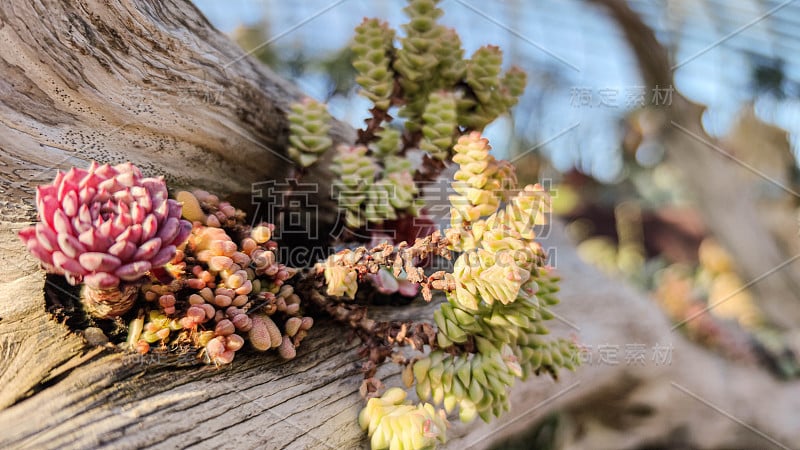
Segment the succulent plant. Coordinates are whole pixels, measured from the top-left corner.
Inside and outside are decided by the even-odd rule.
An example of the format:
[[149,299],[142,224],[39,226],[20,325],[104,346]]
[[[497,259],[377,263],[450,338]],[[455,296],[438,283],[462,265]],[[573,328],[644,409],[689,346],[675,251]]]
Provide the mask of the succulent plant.
[[[451,228],[408,244],[379,244],[370,248],[345,249],[316,266],[314,273],[325,278],[328,295],[355,297],[359,282],[370,280],[383,294],[399,291],[398,277],[404,276],[407,283],[420,286],[423,297],[430,301],[433,289],[444,291],[447,301],[434,313],[435,331],[426,332],[424,328],[414,328],[424,335],[407,340],[408,324],[399,325],[400,331],[383,338],[383,345],[408,341],[418,350],[427,345],[433,350],[429,355],[407,362],[402,378],[408,387],[415,382],[419,399],[443,407],[447,414],[457,411],[462,422],[479,417],[486,421],[508,409],[509,389],[517,378],[525,378],[532,374],[549,373],[556,377],[560,368],[574,369],[577,364],[577,345],[569,340],[542,338],[548,331],[543,322],[554,318],[548,308],[556,304],[557,278],[545,264],[546,255],[536,239],[535,227],[545,223],[550,198],[540,185],[530,185],[518,190],[513,166],[492,156],[489,142],[475,131],[460,137],[454,147],[453,161],[459,165],[452,184],[455,194],[451,196]],[[404,404],[402,391],[393,391],[389,399],[371,399],[361,416],[361,424],[371,435],[373,448],[428,445],[433,442],[412,441],[414,425],[404,416],[427,406]],[[432,255],[451,257],[451,250],[460,252],[450,273],[442,271],[427,275],[417,264]],[[397,156],[388,156],[383,160],[387,172],[380,178],[371,180],[373,188],[381,185],[395,173],[412,173],[410,163]],[[347,310],[332,306],[333,315],[368,330],[375,328],[374,322],[361,315],[348,316]],[[368,208],[372,200],[367,193],[361,204]],[[384,426],[378,419],[383,417],[394,417]]]
[[359,93],[368,98],[381,110],[388,110],[391,103],[391,98],[394,87],[394,72],[391,67],[394,50],[393,46],[394,32],[386,22],[382,22],[377,19],[365,19],[355,30],[356,34],[350,48],[354,54],[353,65],[358,72],[355,80],[363,89]]
[[430,153],[433,158],[440,160],[445,160],[449,155],[454,140],[454,136],[457,130],[457,122],[456,101],[452,93],[444,91],[431,93],[422,118],[424,124],[422,128],[423,137],[420,143],[420,148]]
[[518,67],[511,67],[504,75],[501,80],[501,92],[503,96],[504,104],[505,108],[508,109],[516,105],[520,96],[524,93],[527,77],[526,73]]
[[301,102],[291,104],[288,116],[290,127],[288,154],[299,166],[305,168],[315,163],[320,156],[332,146],[332,139],[328,136],[331,118],[325,105],[307,97]]
[[389,449],[409,449],[418,450],[432,448],[439,442],[445,443],[445,431],[448,425],[443,411],[437,410],[430,404],[414,405],[406,401],[406,392],[399,388],[390,388],[380,397],[371,398],[364,409],[359,413],[359,424],[368,434],[371,438],[370,442],[372,450]]
[[176,200],[169,199],[165,183],[162,178],[144,178],[138,168],[129,163],[113,166],[92,162],[88,169],[73,168],[65,173],[59,171],[53,183],[37,187],[36,199],[39,222],[20,231],[19,235],[31,253],[40,260],[48,272],[65,276],[69,283],[75,285],[83,283],[82,299],[90,313],[97,317],[119,316],[129,310],[135,299],[136,285],[150,270],[164,266],[175,256],[177,246],[184,242],[192,229],[188,221],[180,220],[181,206]]
[[389,202],[394,209],[398,211],[406,211],[410,209],[412,214],[416,216],[416,212],[414,208],[422,206],[416,200],[419,190],[413,178],[415,173],[411,163],[408,159],[395,156],[390,156],[383,161],[384,167],[384,177],[378,181],[387,191],[389,195]]
[[330,169],[340,177],[337,187],[337,200],[341,208],[345,209],[345,215],[347,225],[354,228],[359,228],[367,222],[362,208],[372,187],[376,176],[379,172],[379,167],[374,159],[367,154],[368,150],[366,146],[350,146],[342,145],[337,148],[338,153]]
[[451,211],[451,226],[458,227],[463,222],[475,222],[481,217],[494,213],[499,205],[503,183],[502,173],[498,173],[501,167],[490,153],[491,148],[487,139],[483,138],[478,131],[459,137],[457,144],[453,147],[455,154],[452,160],[459,164],[459,169],[455,174],[452,186],[458,195],[450,195]]
[[440,38],[439,44],[434,50],[438,60],[436,84],[437,88],[446,89],[450,89],[463,79],[466,69],[466,64],[460,38],[455,30],[445,27]]
[[475,51],[467,65],[465,82],[471,87],[473,92],[479,101],[485,104],[490,102],[492,92],[499,87],[499,76],[501,71],[502,57],[502,53],[498,46],[484,46]]
[[402,47],[397,50],[393,67],[399,76],[399,81],[406,103],[400,110],[399,115],[408,119],[405,126],[413,131],[421,127],[418,120],[423,112],[436,73],[435,69],[439,63],[436,52],[445,29],[435,21],[443,14],[442,10],[436,6],[439,0],[411,0],[404,10],[410,19],[408,23],[402,26],[407,35],[401,39]]
[[272,238],[276,227],[268,222],[252,226],[245,225],[243,212],[205,191],[182,192],[177,194],[184,205],[190,205],[184,211],[185,217],[194,223],[189,238],[166,268],[172,280],[153,278],[142,287],[150,320],[145,324],[142,316],[132,320],[129,328],[128,345],[143,354],[152,350],[151,344],[162,344],[158,349],[179,348],[188,345],[198,350],[206,362],[218,365],[229,364],[248,340],[254,349],[261,351],[275,349],[282,358],[291,359],[297,354],[295,349],[305,337],[313,324],[312,318],[301,316],[301,299],[287,283],[298,271],[277,261],[277,244]]
[[390,127],[386,127],[377,133],[378,140],[370,146],[370,149],[380,160],[397,154],[401,147],[401,132],[396,128]]

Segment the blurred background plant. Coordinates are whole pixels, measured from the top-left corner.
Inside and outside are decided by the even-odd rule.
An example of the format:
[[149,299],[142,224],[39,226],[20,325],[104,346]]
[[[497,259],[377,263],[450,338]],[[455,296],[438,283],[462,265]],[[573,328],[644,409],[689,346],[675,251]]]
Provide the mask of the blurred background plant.
[[[781,378],[800,376],[796,355],[800,354],[800,239],[798,235],[800,116],[800,65],[787,57],[800,49],[800,4],[768,0],[746,0],[731,4],[718,0],[673,1],[551,0],[530,3],[519,0],[475,2],[456,0],[442,3],[444,25],[458,29],[467,55],[488,41],[504,49],[504,69],[516,64],[528,73],[528,87],[510,117],[500,118],[484,131],[496,149],[510,152],[496,156],[514,161],[521,184],[549,179],[555,213],[563,219],[583,258],[615,277],[620,277],[649,292],[686,335],[744,364],[767,364]],[[194,2],[220,30],[230,33],[242,48],[300,86],[310,96],[327,103],[332,115],[359,128],[369,101],[356,95],[348,39],[364,16],[386,18],[395,29],[404,19],[401,2],[307,0],[286,6],[274,0],[217,2],[198,0]]]

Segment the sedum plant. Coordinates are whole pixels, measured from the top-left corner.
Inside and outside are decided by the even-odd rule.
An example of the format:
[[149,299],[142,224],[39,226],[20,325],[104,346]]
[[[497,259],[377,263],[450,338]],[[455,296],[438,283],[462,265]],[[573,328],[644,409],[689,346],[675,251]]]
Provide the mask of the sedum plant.
[[[534,226],[545,224],[545,214],[549,207],[549,197],[539,185],[530,185],[517,190],[512,167],[493,158],[487,141],[476,131],[458,139],[454,161],[460,165],[452,185],[457,194],[451,196],[451,225],[443,234],[438,232],[411,245],[403,243],[397,246],[386,244],[370,249],[363,247],[343,250],[318,265],[317,272],[324,276],[328,294],[355,297],[362,275],[390,270],[421,286],[423,295],[430,301],[434,290],[443,292],[446,300],[434,314],[435,330],[418,340],[409,340],[416,350],[430,349],[430,353],[408,359],[395,355],[405,365],[404,380],[407,386],[415,385],[418,398],[440,408],[447,414],[457,412],[461,421],[468,422],[480,417],[487,421],[508,409],[508,391],[517,378],[524,379],[534,374],[548,373],[557,378],[559,368],[575,369],[578,347],[569,340],[547,338],[545,322],[555,316],[548,310],[556,304],[557,278],[545,262],[546,255],[535,239]],[[369,404],[360,417],[361,426],[371,434],[373,448],[406,448],[410,441],[403,437],[409,430],[401,427],[397,443],[392,440],[393,435],[375,435],[385,419],[371,412],[377,403]],[[435,255],[451,258],[458,252],[452,272],[440,271],[427,276],[417,261]],[[360,325],[373,333],[382,326],[362,321]],[[401,342],[409,338],[410,331],[406,330]],[[424,327],[417,327],[414,333],[424,333]]]
[[[556,303],[557,277],[545,263],[546,255],[536,239],[535,227],[544,224],[550,198],[538,184],[519,188],[511,164],[494,158],[488,141],[480,135],[483,128],[515,105],[525,89],[526,73],[515,67],[502,72],[502,53],[497,46],[483,46],[465,59],[458,34],[436,22],[442,14],[437,0],[410,0],[404,11],[409,19],[399,34],[378,19],[366,19],[358,26],[351,46],[360,93],[374,103],[355,143],[339,146],[332,168],[337,177],[337,198],[348,228],[368,231],[371,225],[396,227],[420,214],[419,183],[436,177],[449,161],[459,165],[451,185],[449,227],[412,242],[343,249],[317,265],[308,280],[322,295],[311,295],[310,300],[331,316],[354,327],[365,342],[370,359],[365,365],[365,394],[370,398],[358,421],[371,438],[372,448],[429,448],[444,439],[445,426],[433,419],[455,413],[465,423],[480,417],[486,421],[508,409],[508,392],[515,379],[546,373],[556,377],[560,368],[575,369],[577,345],[569,340],[548,338],[545,322],[554,317],[550,310]],[[445,298],[430,322],[377,322],[367,317],[366,307],[352,302],[369,280],[390,292],[398,282],[419,286],[422,297],[431,302],[435,290]],[[389,357],[404,365],[403,378],[406,387],[414,386],[422,405],[409,404],[403,392],[394,387],[378,398],[380,382],[372,378],[375,366]],[[424,262],[436,257],[455,258],[452,271],[425,272]],[[398,345],[409,345],[420,354],[408,357],[391,349]],[[422,154],[421,164],[413,165],[408,155]],[[402,119],[399,127],[393,123],[394,115]]]
[[[355,142],[334,144],[328,135],[332,120],[324,105],[309,99],[290,105],[287,153],[296,166],[293,176],[300,177],[327,151],[335,151],[330,168],[335,175],[335,195],[347,226],[353,233],[338,242],[342,249],[304,271],[279,262],[274,224],[247,225],[245,213],[207,191],[179,191],[171,200],[162,178],[145,178],[133,164],[92,166],[58,174],[53,183],[37,189],[38,223],[19,232],[22,240],[47,271],[82,287],[82,303],[96,325],[111,322],[126,332],[120,348],[141,353],[190,354],[197,361],[218,365],[231,364],[239,351],[274,352],[286,360],[297,357],[297,348],[312,329],[315,315],[327,316],[350,327],[362,342],[364,382],[361,391],[368,401],[357,419],[375,449],[424,449],[445,442],[448,416],[469,422],[479,417],[487,422],[509,408],[509,389],[516,380],[546,373],[556,378],[560,369],[576,369],[577,346],[573,341],[548,337],[547,321],[553,319],[559,280],[536,238],[536,226],[545,225],[550,199],[540,185],[518,186],[511,163],[495,159],[481,130],[516,104],[525,89],[525,73],[514,67],[503,73],[500,48],[486,45],[465,59],[458,34],[436,22],[442,14],[437,0],[410,0],[405,10],[409,20],[400,34],[378,19],[365,19],[357,28],[351,47],[360,93],[373,103]],[[449,223],[442,231],[422,216],[421,183],[434,179],[450,164],[457,165],[451,184]],[[439,304],[430,320],[374,320],[367,314],[370,303],[383,295],[405,304],[418,296]],[[375,369],[388,358],[401,365],[403,386],[415,389],[419,402],[408,399],[405,389],[396,386],[384,391]],[[452,270],[432,271],[427,264],[438,258],[453,260]],[[385,231],[416,235],[397,244]],[[359,238],[370,246],[349,245]]]
[[[452,155],[458,136],[474,131],[480,131],[497,117],[508,112],[525,90],[525,72],[514,67],[502,73],[502,54],[497,46],[484,46],[465,59],[458,33],[436,22],[442,14],[438,0],[410,0],[404,10],[410,21],[402,26],[401,36],[386,23],[376,19],[366,19],[357,27],[351,45],[359,93],[372,102],[371,113],[352,148],[337,149],[339,162],[333,168],[339,179],[335,184],[341,209],[345,212],[345,223],[353,231],[400,220],[412,220],[420,214],[421,204],[412,200],[420,194],[413,181],[433,180]],[[327,139],[327,130],[314,126],[322,115],[321,104],[309,100],[292,105],[291,127],[293,148],[299,148],[294,142],[308,140],[316,143]],[[404,158],[413,153],[424,154],[423,164],[401,168],[404,175],[399,176],[391,157]],[[402,118],[402,124],[394,125],[393,115]],[[315,119],[297,122],[304,115]]]

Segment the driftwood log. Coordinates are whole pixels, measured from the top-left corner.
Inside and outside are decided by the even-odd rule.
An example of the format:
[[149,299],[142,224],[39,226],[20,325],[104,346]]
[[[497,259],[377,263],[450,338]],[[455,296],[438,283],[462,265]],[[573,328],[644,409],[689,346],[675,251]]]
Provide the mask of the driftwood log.
[[[339,326],[321,320],[290,363],[263,354],[245,353],[225,368],[191,365],[184,360],[145,358],[106,347],[94,347],[45,312],[44,290],[57,293],[14,234],[33,219],[33,187],[52,178],[54,169],[86,164],[91,158],[104,162],[133,161],[151,175],[164,175],[173,186],[202,187],[233,198],[247,199],[253,183],[285,176],[286,104],[301,93],[247,56],[208,23],[190,2],[177,0],[87,0],[71,2],[14,0],[0,4],[0,124],[0,244],[2,248],[0,282],[0,448],[80,448],[95,447],[352,448],[366,445],[355,419],[362,402],[357,392],[361,380],[355,342]],[[556,223],[544,246],[556,249],[558,268],[564,277],[562,304],[554,310],[562,320],[553,333],[570,334],[587,346],[666,346],[671,348],[669,361],[631,361],[596,360],[555,382],[543,377],[515,385],[511,412],[491,424],[453,425],[449,448],[485,448],[533,424],[555,411],[566,411],[574,420],[573,432],[562,437],[562,444],[578,448],[622,448],[661,447],[790,448],[800,445],[800,384],[778,382],[760,368],[733,363],[685,341],[648,297],[604,276],[582,263]],[[388,363],[378,373],[388,383],[398,383],[397,368]],[[309,177],[324,185],[328,177],[324,162]],[[404,311],[405,315],[430,316],[430,305]],[[335,130],[338,138],[352,133],[342,125]]]

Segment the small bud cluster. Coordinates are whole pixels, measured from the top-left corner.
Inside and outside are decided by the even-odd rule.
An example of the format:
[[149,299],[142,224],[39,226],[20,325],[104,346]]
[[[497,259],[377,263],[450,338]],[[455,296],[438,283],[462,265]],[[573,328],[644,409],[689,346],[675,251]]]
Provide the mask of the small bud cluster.
[[424,404],[414,405],[406,401],[406,392],[399,388],[391,388],[380,397],[371,398],[359,415],[359,423],[362,429],[367,432],[371,439],[370,443],[372,450],[389,449],[408,449],[419,450],[433,448],[438,442],[445,443],[445,433],[448,423],[442,410],[437,410],[430,404]]
[[405,126],[412,131],[416,131],[420,125],[419,119],[425,108],[426,101],[436,79],[436,69],[439,63],[437,57],[436,50],[447,29],[435,22],[444,13],[436,5],[439,0],[411,0],[404,9],[410,21],[402,26],[406,36],[400,40],[401,46],[397,51],[397,56],[394,65],[406,104],[401,108],[399,115],[408,119]]
[[[276,261],[277,243],[271,239],[274,229],[273,224],[262,224],[251,229],[243,224],[243,213],[204,191],[179,192],[178,196],[187,204],[198,206],[187,208],[187,219],[194,219],[190,237],[167,268],[173,279],[165,283],[154,279],[144,287],[144,297],[150,306],[149,321],[144,324],[139,340],[129,337],[129,342],[142,353],[148,351],[151,344],[188,343],[204,350],[206,360],[218,365],[230,363],[247,338],[253,348],[263,351],[275,348],[282,357],[289,359],[295,357],[297,347],[313,324],[312,318],[301,316],[301,299],[286,282],[298,272]],[[225,224],[226,228],[208,225],[209,221],[214,225]],[[237,243],[231,234],[240,236]],[[282,323],[283,332],[276,323]]]
[[449,300],[433,315],[438,328],[437,344],[444,349],[470,341],[475,343],[478,351],[474,354],[456,356],[439,350],[412,364],[417,384],[417,392],[421,400],[432,399],[434,404],[443,404],[448,414],[458,405],[461,421],[470,421],[477,415],[488,422],[492,415],[498,416],[508,408],[507,388],[511,386],[515,378],[527,379],[530,375],[545,372],[556,376],[559,368],[574,370],[577,365],[577,347],[573,342],[561,339],[549,340],[542,338],[548,331],[542,322],[554,318],[547,308],[558,303],[554,295],[557,290],[556,280],[545,267],[538,267],[538,273],[522,286],[516,300],[510,304],[495,303],[490,306],[482,303],[477,310],[464,309],[449,294]]
[[451,210],[451,227],[456,228],[460,227],[463,223],[474,222],[483,216],[488,216],[496,211],[502,198],[504,188],[516,183],[512,168],[505,170],[506,166],[495,159],[490,153],[491,148],[487,139],[482,137],[477,131],[459,138],[454,148],[455,154],[452,160],[459,165],[459,169],[454,175],[454,181],[451,185],[457,195],[450,196]]
[[222,201],[215,195],[202,190],[197,190],[192,192],[182,191],[175,194],[176,200],[182,207],[182,216],[187,220],[194,223],[198,223],[213,228],[232,228],[237,227],[244,222],[245,216],[244,212],[235,208],[228,202]]
[[436,352],[415,362],[413,368],[417,383],[417,392],[421,400],[432,399],[434,404],[443,404],[448,413],[458,406],[461,419],[467,421],[478,415],[486,421],[508,409],[507,389],[517,377],[525,378],[532,373],[546,372],[556,376],[559,368],[575,369],[577,348],[572,342],[561,340],[544,340],[540,336],[549,332],[542,322],[554,318],[547,308],[556,304],[557,279],[546,265],[542,248],[535,240],[534,226],[545,223],[549,198],[540,186],[527,186],[506,202],[505,208],[498,207],[504,195],[500,180],[514,180],[513,177],[496,177],[504,171],[489,153],[489,144],[476,133],[459,139],[454,160],[461,165],[453,186],[460,195],[450,196],[453,226],[445,235],[462,251],[454,264],[452,288],[447,291],[447,300],[433,316],[438,328],[437,345],[445,349],[474,342],[478,352],[459,356],[449,352]]

